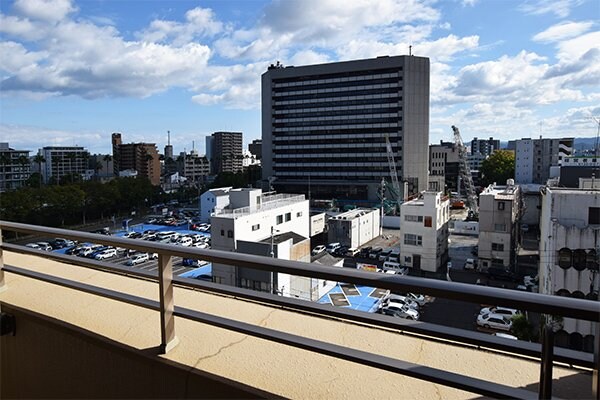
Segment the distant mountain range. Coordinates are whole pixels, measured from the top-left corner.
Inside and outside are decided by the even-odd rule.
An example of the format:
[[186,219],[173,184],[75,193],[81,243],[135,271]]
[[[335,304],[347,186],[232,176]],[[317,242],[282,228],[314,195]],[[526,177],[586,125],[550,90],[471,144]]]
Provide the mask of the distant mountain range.
[[[588,149],[594,149],[594,148],[596,144],[596,137],[589,137],[585,138],[575,138],[574,149],[580,151]],[[508,141],[502,141],[500,142],[501,148],[506,148],[508,144]]]

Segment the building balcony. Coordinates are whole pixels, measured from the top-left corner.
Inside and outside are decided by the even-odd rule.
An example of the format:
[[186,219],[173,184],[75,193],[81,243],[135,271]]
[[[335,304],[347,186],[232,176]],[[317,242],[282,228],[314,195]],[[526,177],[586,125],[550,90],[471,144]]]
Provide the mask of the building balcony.
[[235,218],[252,214],[257,212],[261,212],[271,210],[301,202],[306,200],[304,195],[280,194],[267,196],[262,196],[261,200],[261,204],[254,206],[244,207],[232,209],[219,209],[213,216],[227,218]]
[[[170,279],[170,255],[200,258],[249,267],[388,288],[419,289],[426,294],[451,297],[468,296],[475,301],[494,300],[494,304],[503,304],[598,320],[596,303],[524,293],[474,286],[465,294],[466,285],[337,268],[210,250],[201,250],[63,230],[0,222],[0,228],[136,248],[159,253],[159,276],[142,270],[35,250],[9,244],[2,245],[4,269],[0,271],[0,304],[3,315],[0,362],[0,396],[4,398],[161,397],[176,398],[293,398],[468,399],[486,397],[536,398],[541,366],[540,345],[493,337],[485,334],[349,310],[183,278]],[[597,395],[592,393],[592,369],[598,367],[587,354],[555,348],[551,393],[563,398],[590,398]],[[10,315],[15,318],[14,336],[5,322]]]

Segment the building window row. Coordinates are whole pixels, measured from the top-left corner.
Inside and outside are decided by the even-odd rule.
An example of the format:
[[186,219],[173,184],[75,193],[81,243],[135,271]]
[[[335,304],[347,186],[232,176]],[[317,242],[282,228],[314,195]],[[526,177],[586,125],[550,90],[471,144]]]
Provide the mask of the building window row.
[[410,222],[422,222],[423,220],[423,216],[411,215],[405,215],[405,221]]
[[587,268],[591,270],[598,271],[599,262],[597,253],[595,249],[580,249],[572,250],[568,248],[563,248],[559,250],[557,255],[558,259],[558,266],[564,269],[573,268],[579,271],[581,271]]
[[274,118],[294,118],[317,117],[325,117],[342,116],[355,115],[359,110],[361,114],[371,115],[372,114],[389,113],[391,112],[396,113],[402,111],[402,107],[394,103],[387,103],[376,106],[364,107],[355,106],[311,108],[310,110],[293,110],[289,111],[281,110],[277,110],[273,111]]
[[280,111],[293,111],[309,113],[317,109],[328,108],[336,109],[339,108],[357,106],[361,111],[364,107],[373,106],[383,106],[400,105],[403,99],[402,96],[389,95],[391,96],[364,96],[364,98],[348,100],[333,99],[329,101],[325,100],[324,101],[316,100],[309,101],[277,102],[272,106],[273,113]]
[[350,81],[354,78],[360,80],[373,76],[374,77],[384,76],[384,74],[397,74],[403,70],[403,67],[396,67],[394,68],[385,68],[370,70],[353,71],[333,73],[309,75],[294,77],[273,79],[273,83],[277,85],[289,84],[292,85],[299,85],[305,82],[312,83],[313,80],[318,84],[320,80],[327,81],[341,81],[346,80]]
[[282,115],[272,118],[272,123],[308,122],[313,121],[346,121],[350,117],[355,119],[364,118],[371,120],[381,118],[389,118],[387,117],[397,118],[400,113],[396,111],[388,111],[372,113],[356,112],[345,115],[337,115],[333,116],[321,115],[323,116],[316,115],[296,117],[291,117],[288,115]]
[[355,87],[360,86],[390,84],[398,84],[401,78],[396,77],[365,79],[351,81],[347,81],[323,83],[318,81],[308,85],[284,86],[275,84],[273,88],[273,93],[282,93],[295,91],[318,90],[337,88]]
[[322,101],[326,99],[330,99],[334,101],[338,98],[347,98],[356,96],[360,99],[366,96],[381,95],[388,95],[397,96],[401,93],[403,88],[400,86],[394,85],[394,87],[373,89],[353,90],[334,92],[335,91],[318,93],[279,96],[272,100],[277,104],[282,103],[283,105],[287,101],[312,100]]
[[275,128],[287,128],[310,127],[337,126],[363,125],[386,124],[392,124],[402,120],[402,117],[396,116],[397,117],[385,118],[370,118],[356,119],[334,120],[323,120],[299,122],[275,123],[271,124]]

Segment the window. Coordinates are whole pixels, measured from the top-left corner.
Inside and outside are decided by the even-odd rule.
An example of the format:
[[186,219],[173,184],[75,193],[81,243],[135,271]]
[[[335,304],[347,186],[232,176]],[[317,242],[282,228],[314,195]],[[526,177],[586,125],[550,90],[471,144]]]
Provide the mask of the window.
[[432,217],[430,216],[425,216],[424,221],[424,226],[427,227],[432,227]]
[[600,208],[598,207],[589,207],[588,220],[588,224],[592,225],[596,225],[600,224]]
[[291,213],[286,213],[285,216],[285,221],[287,222],[291,220]]
[[404,259],[405,263],[412,263],[412,257],[410,256],[405,256]]
[[499,201],[501,202],[498,202],[498,210],[504,210],[505,208],[505,203],[503,201]]
[[227,233],[227,237],[229,238],[233,238],[233,232],[232,230],[228,230]]
[[506,224],[495,224],[494,226],[494,230],[497,232],[505,232],[506,230]]
[[297,212],[297,217],[302,217],[302,212]]
[[492,243],[492,250],[495,251],[504,251],[504,244],[500,243]]
[[221,230],[220,232],[221,236],[224,236],[225,235],[224,230]]
[[408,245],[421,246],[422,246],[422,236],[420,236],[412,234],[405,234],[404,237],[404,244]]
[[410,222],[423,222],[423,218],[422,216],[410,215],[405,215],[405,221]]
[[252,231],[255,231],[260,229],[260,224],[257,224],[252,226]]
[[276,224],[278,225],[283,223],[283,215],[278,215],[276,219]]

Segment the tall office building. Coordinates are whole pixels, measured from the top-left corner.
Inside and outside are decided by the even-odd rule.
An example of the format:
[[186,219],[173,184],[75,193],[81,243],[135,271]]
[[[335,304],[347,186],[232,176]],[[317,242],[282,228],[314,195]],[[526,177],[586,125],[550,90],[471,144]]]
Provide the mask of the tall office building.
[[137,171],[138,175],[147,177],[150,181],[155,186],[160,184],[160,160],[156,144],[152,143],[136,143],[122,144],[122,134],[113,132],[112,137],[113,153],[114,169],[117,176],[121,171],[130,170]]
[[515,182],[521,184],[533,183],[540,184],[545,184],[550,177],[550,167],[562,165],[563,158],[573,155],[574,145],[574,138],[553,139],[547,138],[531,139],[527,138],[518,140],[515,143],[516,152],[515,163]]
[[212,134],[210,141],[207,137],[207,156],[211,165],[211,173],[215,175],[224,172],[230,172],[234,173],[242,171],[243,167],[242,136],[242,132],[216,132]]
[[298,67],[284,67],[278,64],[270,66],[262,76],[262,150],[263,180],[270,180],[278,191],[297,193],[311,193],[311,197],[326,199],[337,198],[378,201],[377,189],[383,177],[390,179],[390,170],[386,148],[386,136],[389,137],[399,180],[407,182],[409,194],[427,189],[429,128],[429,93],[430,71],[428,58],[409,56],[396,56]]
[[471,142],[471,154],[480,154],[484,156],[488,156],[492,154],[496,150],[500,150],[500,141],[491,137],[488,139],[478,139],[476,136]]

